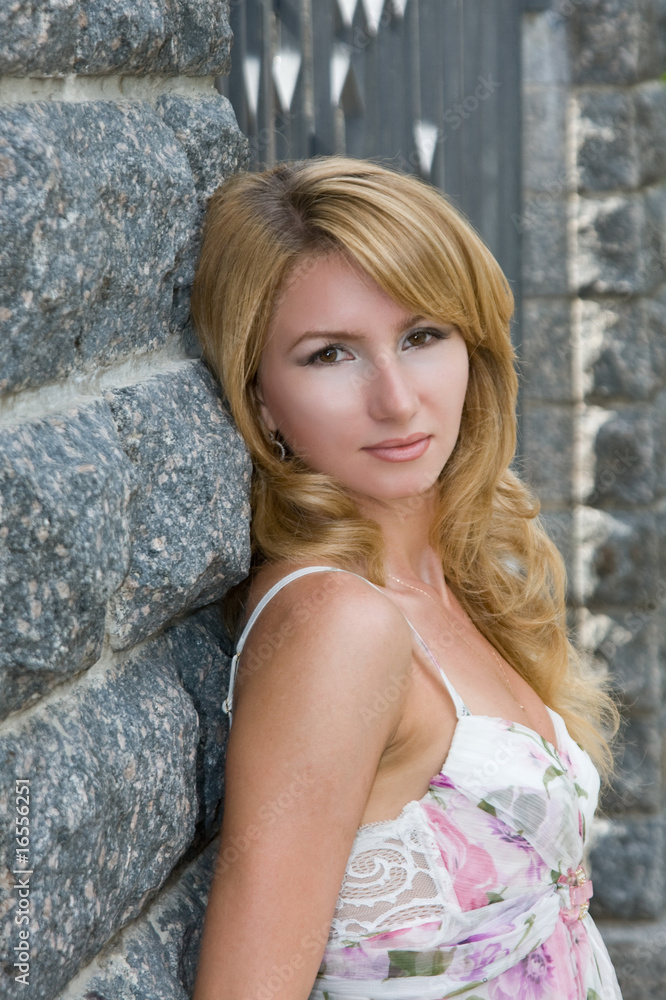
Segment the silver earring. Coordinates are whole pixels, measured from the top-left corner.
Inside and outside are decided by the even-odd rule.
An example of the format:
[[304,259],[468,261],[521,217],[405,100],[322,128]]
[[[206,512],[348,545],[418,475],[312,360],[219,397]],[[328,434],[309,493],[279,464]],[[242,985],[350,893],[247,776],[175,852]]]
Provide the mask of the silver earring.
[[279,451],[278,458],[279,461],[284,461],[286,457],[286,450],[283,444],[280,440],[276,438],[274,432],[270,431],[269,434],[269,439],[273,445],[277,447]]

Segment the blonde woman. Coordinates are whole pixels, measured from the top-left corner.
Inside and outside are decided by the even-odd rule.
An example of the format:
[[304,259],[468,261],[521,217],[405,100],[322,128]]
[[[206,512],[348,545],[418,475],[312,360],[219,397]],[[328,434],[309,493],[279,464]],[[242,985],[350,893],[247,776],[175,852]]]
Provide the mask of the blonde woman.
[[505,277],[485,245],[440,193],[423,182],[360,159],[322,157],[232,177],[210,201],[192,310],[208,361],[216,372],[253,459],[253,571],[245,588],[226,708],[230,724],[220,856],[207,908],[195,1000],[436,1000],[449,996],[506,1000],[618,998],[621,992],[606,949],[587,909],[592,886],[585,870],[585,846],[602,779],[612,772],[611,742],[618,729],[618,711],[599,679],[587,670],[566,637],[563,561],[538,522],[538,503],[514,472],[516,376],[509,330],[513,299]]

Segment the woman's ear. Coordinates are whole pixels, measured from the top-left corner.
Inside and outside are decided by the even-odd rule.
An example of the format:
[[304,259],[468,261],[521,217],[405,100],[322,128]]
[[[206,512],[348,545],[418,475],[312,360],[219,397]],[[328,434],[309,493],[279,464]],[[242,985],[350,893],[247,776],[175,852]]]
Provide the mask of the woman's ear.
[[268,407],[264,401],[262,392],[259,383],[257,382],[254,389],[254,393],[258,406],[261,419],[269,432],[273,433],[277,430],[277,426]]

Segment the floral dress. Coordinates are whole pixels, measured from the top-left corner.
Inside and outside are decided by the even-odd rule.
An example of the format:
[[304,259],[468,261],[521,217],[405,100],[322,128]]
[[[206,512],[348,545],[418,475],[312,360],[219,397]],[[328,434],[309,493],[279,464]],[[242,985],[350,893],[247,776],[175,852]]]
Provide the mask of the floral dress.
[[[622,1000],[617,978],[602,938],[587,909],[593,886],[583,867],[586,840],[598,801],[600,777],[588,754],[571,738],[561,716],[548,707],[557,739],[557,747],[524,725],[494,717],[471,715],[439,665],[442,678],[455,704],[458,721],[446,762],[421,799],[408,802],[396,819],[360,826],[353,842],[322,961],[309,1000],[439,1000],[454,996],[462,1000]],[[253,622],[274,593],[297,576],[334,567],[308,567],[280,580],[257,606],[238,643],[225,710],[230,711],[237,659]],[[433,656],[413,629],[427,654]]]

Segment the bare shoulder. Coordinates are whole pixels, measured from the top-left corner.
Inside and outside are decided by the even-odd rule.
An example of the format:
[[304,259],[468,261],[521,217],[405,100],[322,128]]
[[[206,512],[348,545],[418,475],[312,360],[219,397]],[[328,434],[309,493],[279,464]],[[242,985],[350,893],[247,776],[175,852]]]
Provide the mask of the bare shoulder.
[[[301,710],[307,711],[335,699],[338,704],[347,697],[358,705],[372,702],[388,683],[399,681],[410,673],[412,643],[411,632],[404,616],[391,600],[360,577],[348,572],[321,571],[301,576],[285,585],[264,608],[247,636],[240,659],[237,683],[237,713],[246,694],[253,703],[253,714],[256,719],[261,706],[276,705],[287,699],[293,702],[297,691],[302,695]],[[245,620],[274,584],[299,566],[274,564],[258,572],[250,589]],[[393,707],[398,714],[402,706],[398,702]],[[384,721],[397,725],[397,717]]]

